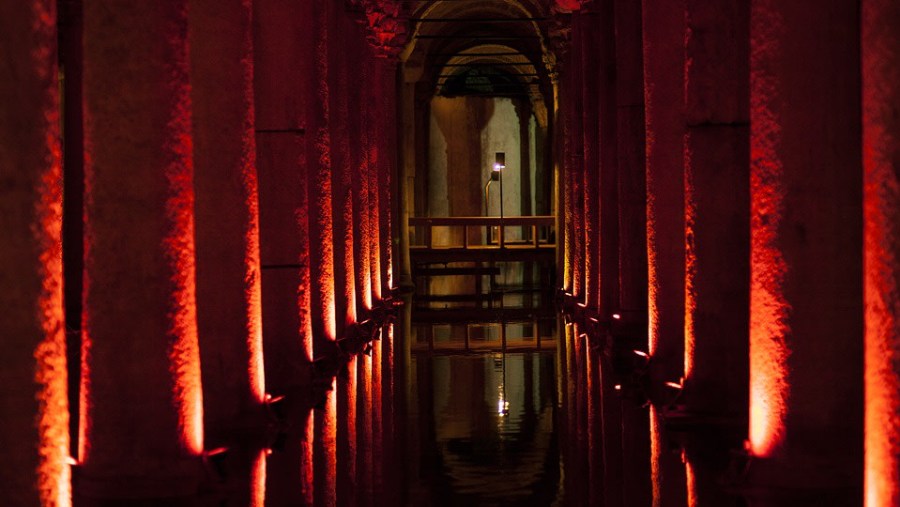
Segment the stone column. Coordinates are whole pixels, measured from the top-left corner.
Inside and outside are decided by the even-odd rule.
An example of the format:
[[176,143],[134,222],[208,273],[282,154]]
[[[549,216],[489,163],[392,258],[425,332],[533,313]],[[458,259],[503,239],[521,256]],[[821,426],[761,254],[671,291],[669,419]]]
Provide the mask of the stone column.
[[84,244],[83,223],[84,195],[84,156],[83,73],[82,0],[66,2],[58,6],[59,56],[63,85],[62,107],[64,108],[62,134],[63,140],[63,251],[63,268],[66,335],[66,355],[67,359],[70,448],[72,455],[77,455],[78,413],[79,404],[81,331]]
[[250,1],[195,0],[190,7],[191,30],[190,34],[194,149],[195,232],[197,267],[197,325],[202,364],[205,427],[213,445],[220,445],[225,433],[238,417],[253,412],[260,416],[264,394],[258,192],[254,130],[252,11]]
[[618,297],[610,311],[620,310],[624,320],[640,328],[642,333],[646,327],[647,297],[646,190],[645,157],[645,135],[641,22],[642,11],[640,2],[632,0],[615,0],[615,56],[617,136],[617,212],[619,240],[618,245]]
[[619,247],[618,162],[618,133],[616,47],[615,6],[614,0],[602,0],[596,7],[600,24],[596,29],[599,33],[597,60],[595,67],[599,73],[599,148],[599,247],[596,252],[599,257],[599,280],[597,308],[600,314],[607,318],[618,309],[619,291]]
[[684,32],[684,0],[642,0],[644,52],[643,56],[645,107],[648,285],[648,350],[651,357],[651,374],[654,391],[665,381],[678,381],[683,376],[684,324],[684,155]]
[[313,334],[314,358],[330,348],[330,344],[336,337],[335,295],[334,286],[334,242],[332,200],[332,138],[329,125],[333,120],[330,96],[333,92],[330,88],[329,76],[331,63],[328,57],[328,51],[337,33],[333,25],[333,2],[326,0],[313,0],[313,13],[315,42],[311,52],[315,55],[314,62],[315,92],[308,136],[312,144],[310,154],[311,160],[308,184],[309,208],[309,231],[311,303],[310,309]]
[[[311,2],[299,3],[282,0],[258,0],[253,2],[254,44],[253,76],[255,92],[255,118],[259,196],[259,228],[262,271],[262,308],[267,388],[280,394],[310,384],[310,365],[313,355],[313,320],[317,315],[321,321],[324,311],[312,292],[311,268],[317,243],[310,241],[311,228],[309,194],[313,185],[310,180],[315,173],[317,161],[314,149],[316,73],[314,62],[305,56],[315,45],[314,7]],[[320,262],[325,262],[320,255],[315,257]]]
[[382,152],[380,142],[386,126],[382,110],[387,99],[383,95],[383,85],[378,59],[371,48],[366,47],[368,54],[364,62],[364,71],[362,106],[366,128],[364,134],[366,175],[368,226],[366,233],[369,256],[369,281],[372,303],[376,304],[383,298],[382,281],[381,210],[379,182],[379,171],[384,163],[383,158],[388,155]]
[[865,488],[866,507],[900,504],[900,421],[896,418],[900,410],[900,176],[897,171],[900,166],[900,4],[883,0],[863,1],[862,20],[863,146],[865,179],[864,193],[865,253],[865,306],[866,331]]
[[361,25],[348,18],[348,28],[346,48],[351,49],[347,52],[353,56],[347,68],[347,101],[348,107],[347,122],[350,145],[350,171],[348,175],[352,199],[352,220],[351,229],[353,244],[352,252],[354,263],[355,305],[357,309],[359,320],[372,308],[372,281],[370,269],[370,224],[372,217],[369,199],[369,158],[367,136],[370,126],[366,112],[366,89],[370,88],[368,81],[367,65],[371,58]]
[[770,0],[753,0],[751,20],[751,213],[750,448],[759,467],[750,480],[799,488],[845,488],[847,499],[840,500],[836,491],[829,499],[835,502],[858,502],[861,495],[863,460],[863,348],[862,161],[860,123],[861,111],[859,2],[847,0],[824,3],[807,1],[787,3]]
[[585,232],[583,228],[585,207],[584,197],[583,120],[578,103],[581,96],[583,68],[582,57],[582,40],[584,28],[580,13],[572,13],[572,45],[570,54],[571,62],[567,67],[568,96],[570,117],[568,121],[566,136],[567,149],[567,161],[566,174],[570,181],[567,199],[571,200],[571,217],[569,221],[571,257],[571,291],[577,302],[584,302],[585,262]]
[[135,497],[154,498],[194,493],[197,487],[199,456],[203,448],[203,413],[195,299],[194,204],[188,42],[187,2],[127,3],[100,0],[84,4],[84,74],[86,133],[85,273],[80,456],[80,493],[88,497]]
[[0,116],[0,181],[0,226],[5,234],[0,246],[0,298],[4,315],[0,329],[0,376],[3,380],[0,397],[3,401],[3,417],[0,423],[0,445],[3,449],[3,459],[0,465],[0,503],[21,506],[71,506],[69,456],[66,350],[63,308],[62,221],[62,183],[57,54],[56,2],[45,0],[33,2],[6,2],[0,5],[0,33],[5,34],[0,53],[5,69],[0,75],[0,94],[3,98],[3,112]]
[[600,151],[606,148],[601,148],[599,136],[600,116],[602,112],[600,107],[601,97],[606,90],[599,87],[601,70],[594,64],[603,53],[603,21],[600,15],[591,8],[587,8],[579,14],[583,20],[584,28],[578,41],[581,47],[579,66],[582,70],[578,103],[582,120],[583,184],[584,221],[580,224],[584,237],[586,255],[584,259],[585,280],[583,301],[587,307],[596,310],[600,302],[599,291],[600,283],[600,246],[602,242],[599,229],[600,197]]
[[331,148],[333,231],[335,313],[337,326],[337,337],[341,336],[345,327],[356,321],[356,295],[354,252],[354,217],[352,177],[356,170],[358,160],[354,160],[351,148],[350,87],[349,82],[352,68],[356,65],[354,51],[346,51],[354,42],[352,25],[342,8],[334,7],[336,11],[330,27],[334,29],[329,36],[328,55],[329,95]]
[[748,198],[748,52],[749,0],[732,0],[714,3],[697,0],[687,0],[685,58],[690,61],[685,74],[686,99],[685,170],[685,389],[684,398],[687,411],[695,415],[726,416],[742,422],[747,408],[748,265]]
[[395,250],[400,243],[399,238],[403,224],[399,223],[394,227],[393,217],[400,217],[397,204],[401,200],[399,192],[400,187],[398,175],[401,170],[398,163],[399,148],[398,137],[398,127],[400,119],[397,107],[397,63],[391,56],[378,61],[377,67],[379,75],[377,78],[381,86],[379,96],[382,107],[378,111],[378,126],[382,127],[377,130],[380,154],[378,168],[378,179],[380,232],[379,241],[381,252],[381,272],[382,294],[389,294],[395,283],[400,255],[395,255]]

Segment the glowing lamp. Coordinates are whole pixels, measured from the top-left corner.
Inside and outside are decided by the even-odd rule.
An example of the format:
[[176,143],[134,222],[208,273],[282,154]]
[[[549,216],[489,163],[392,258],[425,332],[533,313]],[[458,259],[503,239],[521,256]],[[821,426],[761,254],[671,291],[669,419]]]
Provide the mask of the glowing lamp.
[[611,315],[614,320],[620,320],[621,318],[621,314],[617,313],[615,313]]
[[495,162],[493,168],[493,172],[499,172],[506,168],[505,161],[505,152],[495,152]]

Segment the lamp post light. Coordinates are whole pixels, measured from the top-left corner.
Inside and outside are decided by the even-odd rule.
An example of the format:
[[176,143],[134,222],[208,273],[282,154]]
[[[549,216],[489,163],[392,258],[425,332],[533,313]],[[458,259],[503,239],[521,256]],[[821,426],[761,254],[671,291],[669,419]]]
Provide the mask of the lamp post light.
[[498,233],[498,239],[501,249],[505,246],[503,239],[504,227],[504,219],[503,184],[502,171],[506,168],[505,161],[505,152],[495,152],[495,162],[492,169],[491,180],[499,180],[500,190],[500,225]]

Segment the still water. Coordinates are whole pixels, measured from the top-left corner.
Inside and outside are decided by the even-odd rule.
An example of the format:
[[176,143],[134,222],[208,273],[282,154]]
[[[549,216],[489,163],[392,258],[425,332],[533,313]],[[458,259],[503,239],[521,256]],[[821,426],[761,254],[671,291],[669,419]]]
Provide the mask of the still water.
[[540,335],[542,331],[555,330],[555,326],[535,322],[416,326],[412,362],[415,379],[408,415],[414,435],[412,445],[417,465],[410,479],[408,505],[560,505],[562,498],[562,468],[558,445],[557,418],[558,404],[556,366],[555,333]]
[[[727,486],[734,473],[730,452],[741,446],[741,433],[719,428],[684,433],[668,432],[658,415],[665,407],[651,407],[638,389],[641,356],[617,347],[548,309],[477,307],[443,312],[406,306],[396,320],[381,329],[367,354],[358,355],[339,374],[324,398],[311,402],[289,392],[272,410],[266,431],[247,434],[226,444],[223,452],[204,457],[200,482],[203,494],[193,498],[95,502],[82,497],[76,477],[76,507],[115,506],[284,507],[301,505],[378,506],[511,506],[738,507],[749,505]],[[833,505],[828,503],[797,503],[754,503],[753,505]]]

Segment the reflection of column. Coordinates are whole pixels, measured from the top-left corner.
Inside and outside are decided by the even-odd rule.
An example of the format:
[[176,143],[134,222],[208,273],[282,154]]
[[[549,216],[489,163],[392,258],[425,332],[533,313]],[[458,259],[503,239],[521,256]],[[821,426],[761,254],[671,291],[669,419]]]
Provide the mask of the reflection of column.
[[203,447],[202,402],[195,302],[193,207],[194,203],[189,84],[187,1],[162,3],[95,1],[85,3],[84,19],[86,146],[86,235],[81,432],[81,492],[90,497],[120,496],[144,497],[192,493],[196,490],[197,458]]
[[683,376],[684,323],[684,219],[683,215],[684,65],[684,6],[682,1],[662,0],[643,0],[644,71],[647,139],[646,152],[648,285],[649,349],[654,387],[666,381],[676,381]]
[[67,388],[61,261],[62,193],[55,1],[9,2],[0,7],[0,33],[4,33],[3,52],[4,72],[0,73],[0,96],[4,97],[4,111],[0,118],[0,157],[4,181],[0,189],[0,228],[4,235],[0,248],[0,302],[4,311],[0,328],[0,375],[3,379],[3,415],[0,421],[0,446],[3,450],[3,462],[0,466],[0,497],[6,505],[71,505],[69,465],[64,462],[69,455]]
[[686,271],[685,276],[685,399],[687,411],[740,417],[747,408],[748,244],[748,113],[747,102],[748,0],[734,0],[712,3],[701,0],[688,0],[686,56],[691,62],[686,73],[685,204]]
[[685,466],[680,457],[671,450],[663,426],[663,421],[655,405],[650,405],[650,471],[652,502],[653,507],[685,507],[687,498],[685,471]]
[[[197,290],[198,334],[203,367],[204,411],[207,433],[221,435],[239,414],[260,410],[264,391],[263,369],[259,225],[254,126],[251,9],[249,2],[200,0],[191,5],[191,87],[193,95],[193,118],[196,209]],[[299,329],[294,318],[291,329]],[[293,335],[299,345],[302,339]]]
[[336,457],[337,435],[337,380],[332,379],[331,388],[327,393],[326,399],[323,407],[315,409],[313,413],[314,432],[313,437],[313,463],[314,467],[313,480],[314,489],[313,493],[314,505],[318,507],[333,507],[336,503],[336,491],[337,461]]
[[357,419],[356,423],[357,433],[357,471],[360,505],[372,505],[373,495],[373,383],[373,355],[362,354],[357,356],[358,379],[357,396]]
[[860,90],[859,2],[847,1],[787,3],[771,0],[753,1],[751,21],[752,164],[751,341],[751,452],[760,458],[760,476],[772,467],[770,480],[794,487],[844,487],[855,499],[862,482],[863,344],[861,201],[862,196],[860,133]]
[[359,480],[357,462],[357,415],[358,366],[359,356],[355,356],[345,365],[341,367],[347,369],[339,374],[337,380],[337,423],[336,444],[337,466],[336,498],[338,506],[352,506],[357,504]]
[[290,432],[283,447],[270,455],[265,466],[265,487],[268,505],[313,505],[315,496],[314,487],[313,445],[314,439],[314,411],[301,404],[292,404],[291,398],[286,398],[285,404],[291,404],[286,419],[291,422]]
[[896,173],[900,156],[900,121],[897,110],[900,99],[900,4],[885,0],[863,1],[863,144],[865,179],[865,225],[866,363],[866,420],[865,424],[866,474],[866,507],[900,504],[900,422],[896,416],[900,411],[900,310],[900,176]]

